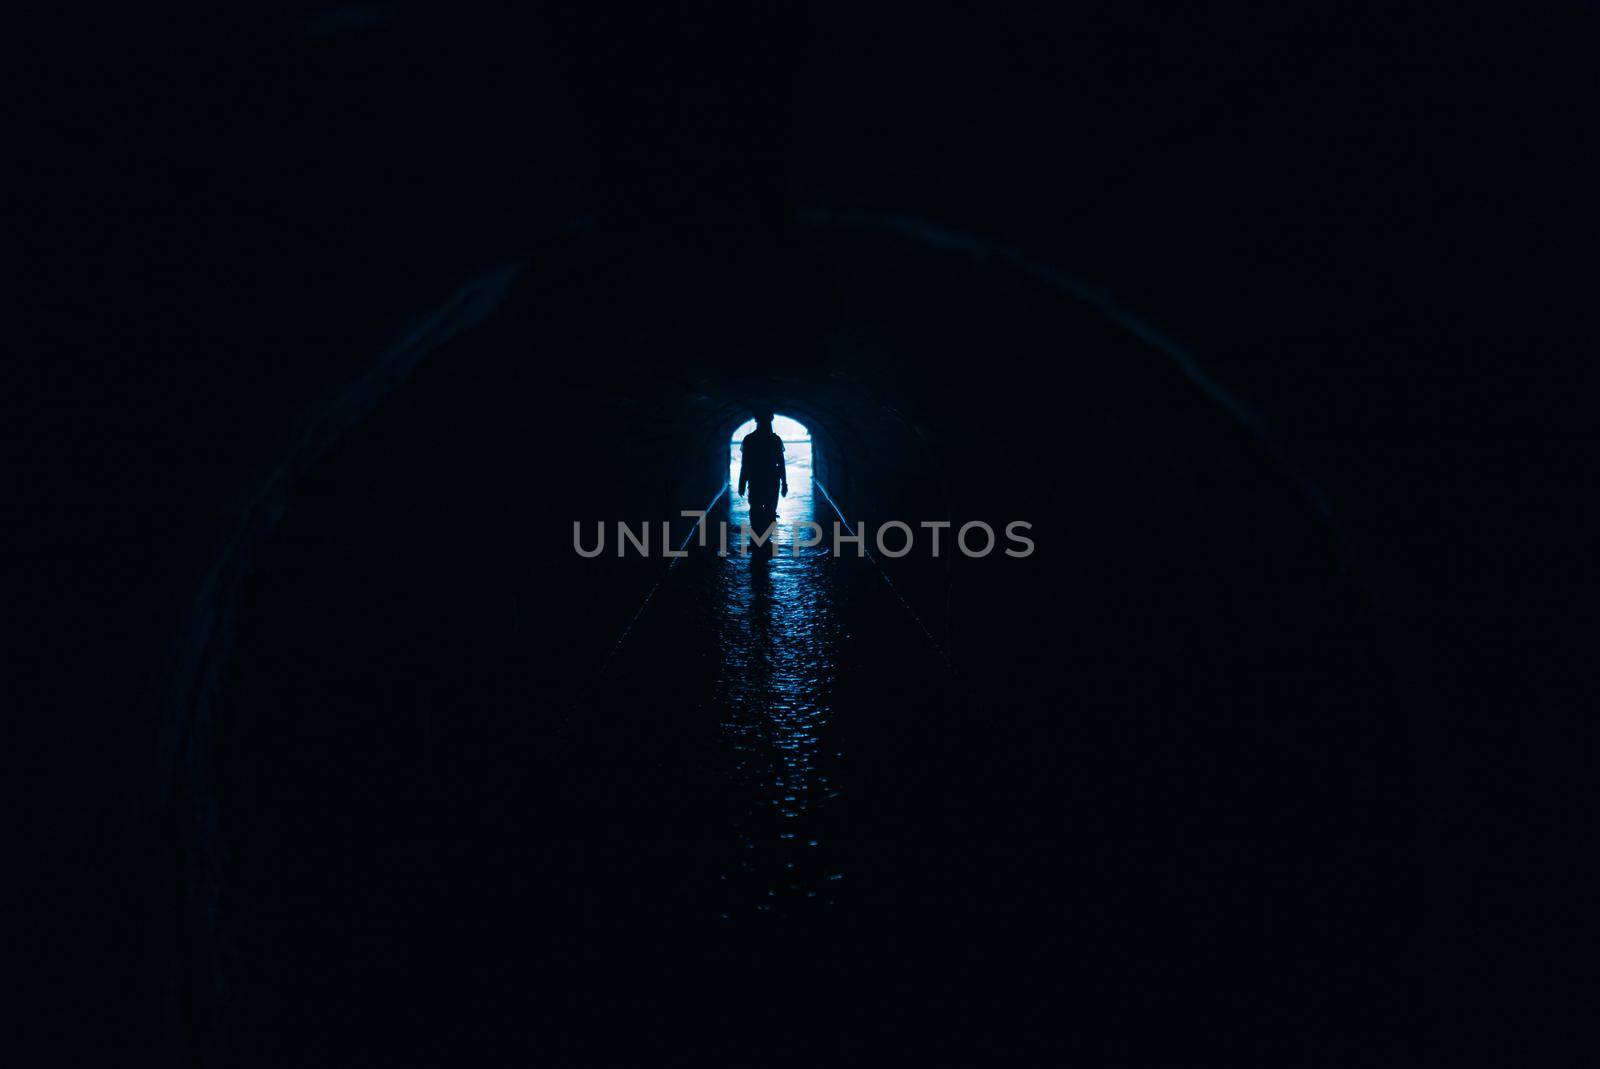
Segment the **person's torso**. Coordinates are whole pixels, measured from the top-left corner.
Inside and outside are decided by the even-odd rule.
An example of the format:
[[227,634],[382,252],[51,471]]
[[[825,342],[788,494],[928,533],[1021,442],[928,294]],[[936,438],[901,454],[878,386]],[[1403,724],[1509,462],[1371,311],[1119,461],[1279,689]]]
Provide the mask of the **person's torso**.
[[784,452],[782,442],[775,433],[755,431],[744,437],[741,448],[745,476],[752,482],[777,482]]

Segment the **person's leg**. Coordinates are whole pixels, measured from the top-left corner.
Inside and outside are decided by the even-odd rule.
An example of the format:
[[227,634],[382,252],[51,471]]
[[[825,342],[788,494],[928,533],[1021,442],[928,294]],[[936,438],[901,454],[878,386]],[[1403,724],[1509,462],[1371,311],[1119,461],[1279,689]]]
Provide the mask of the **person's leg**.
[[776,517],[777,505],[775,497],[767,501],[765,494],[759,499],[752,495],[750,506],[750,526],[756,538],[764,538],[768,540],[765,545],[756,547],[758,552],[771,553],[772,541],[776,533]]

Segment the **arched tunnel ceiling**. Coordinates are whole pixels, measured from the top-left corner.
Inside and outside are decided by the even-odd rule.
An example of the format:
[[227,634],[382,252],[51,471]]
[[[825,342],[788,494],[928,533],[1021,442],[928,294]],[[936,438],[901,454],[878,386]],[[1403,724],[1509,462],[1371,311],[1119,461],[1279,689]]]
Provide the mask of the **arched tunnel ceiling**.
[[[586,314],[563,316],[564,304],[546,285],[570,286],[571,262],[531,263],[516,287],[469,274],[472,313],[457,326],[430,310],[416,318],[439,337],[400,331],[396,337],[425,339],[378,355],[373,370],[319,396],[331,433],[347,430],[405,378],[389,361],[450,357],[449,332],[483,320],[483,331],[525,352],[526,373],[563,391],[605,399],[608,420],[641,449],[712,458],[712,471],[722,471],[725,436],[759,404],[770,404],[811,426],[823,456],[881,489],[896,481],[929,477],[943,487],[946,508],[961,496],[951,486],[1001,488],[1033,509],[1066,509],[1072,463],[1049,458],[1052,443],[1071,428],[1050,425],[1050,418],[1140,420],[1185,448],[1184,437],[1200,434],[1210,448],[1280,459],[1209,392],[1103,299],[1096,308],[1063,289],[1059,277],[984,255],[1004,246],[931,244],[903,226],[819,226],[809,232],[808,254],[787,265],[773,256],[759,261],[767,286],[791,283],[800,305],[822,269],[835,295],[824,317],[795,334],[777,328],[792,300],[769,293],[754,310],[727,315],[722,294],[711,292],[693,275],[678,277],[673,293],[684,300],[665,327],[655,318],[660,294],[630,308],[627,290],[604,292],[607,322],[589,341],[597,347],[584,359],[559,348],[585,340]],[[217,661],[253,547],[269,535],[297,478],[332,441],[295,432],[283,437],[277,463],[244,476],[233,496],[270,504],[237,506],[225,512],[215,554],[202,571],[193,608],[173,637],[149,712],[159,725],[144,778],[144,806],[158,806],[167,793],[187,721],[172,710],[200,708],[223,667]],[[677,507],[699,507],[713,484],[690,479]],[[462,297],[447,288],[440,309],[461,306]],[[1294,472],[1275,473],[1293,495]],[[698,310],[713,322],[698,328],[692,318]]]
[[[560,383],[618,395],[631,414],[629,432],[650,443],[682,443],[687,436],[714,442],[765,403],[803,419],[836,453],[869,463],[890,441],[896,451],[910,444],[932,468],[988,465],[992,479],[1048,489],[1052,477],[1017,463],[1050,429],[1039,425],[1038,409],[1015,403],[1018,387],[1059,396],[1065,419],[1087,392],[1106,410],[1137,410],[1142,395],[1183,397],[1195,417],[1226,426],[1271,462],[1326,523],[1332,520],[1320,491],[1285,453],[1260,415],[1207,377],[1191,352],[1093,286],[983,234],[955,231],[915,217],[814,213],[805,228],[806,253],[797,265],[757,261],[775,289],[793,286],[798,307],[816,287],[806,273],[825,274],[833,291],[827,317],[794,335],[776,331],[764,317],[784,318],[786,301],[768,294],[756,308],[729,317],[692,277],[678,293],[686,306],[707,308],[711,326],[642,327],[575,369],[553,368]],[[535,340],[547,310],[537,283],[509,302],[503,315],[528,320],[515,330]]]

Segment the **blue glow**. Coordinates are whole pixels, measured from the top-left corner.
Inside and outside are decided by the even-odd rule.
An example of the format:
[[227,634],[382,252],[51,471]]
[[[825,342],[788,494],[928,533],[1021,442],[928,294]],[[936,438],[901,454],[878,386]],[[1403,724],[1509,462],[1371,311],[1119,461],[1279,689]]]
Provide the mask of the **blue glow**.
[[[782,415],[775,415],[773,422],[773,429],[784,442],[811,442],[811,436],[807,427],[792,418]],[[731,441],[738,443],[748,434],[757,428],[756,420],[752,419],[740,425],[732,434]]]

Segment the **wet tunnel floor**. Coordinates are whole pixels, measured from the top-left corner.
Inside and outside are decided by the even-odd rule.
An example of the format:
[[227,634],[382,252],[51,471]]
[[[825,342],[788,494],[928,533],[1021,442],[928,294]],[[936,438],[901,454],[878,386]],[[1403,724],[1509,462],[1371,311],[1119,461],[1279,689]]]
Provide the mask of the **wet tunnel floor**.
[[[790,521],[811,516],[808,492],[784,503],[776,552],[719,557],[715,535],[672,568],[589,694],[570,714],[559,744],[503,808],[505,842],[472,853],[498,859],[504,870],[485,880],[486,901],[459,914],[469,927],[492,918],[489,929],[461,939],[465,958],[476,959],[485,943],[505,947],[521,983],[497,977],[488,986],[509,1016],[564,1006],[555,1019],[573,1026],[563,1042],[614,1045],[617,1014],[652,1033],[621,1040],[648,1048],[675,1032],[677,1049],[705,1049],[748,1029],[767,1032],[776,1049],[816,1042],[816,1012],[830,1020],[862,1010],[836,1004],[868,986],[908,982],[905,940],[950,949],[948,900],[962,833],[952,815],[960,784],[951,782],[951,732],[965,708],[941,659],[869,559],[832,556],[820,547],[792,553]],[[542,814],[535,834],[517,828],[528,813]],[[729,520],[735,526],[747,516],[736,502]]]
[[[717,555],[715,536],[672,566],[589,689],[558,718],[533,688],[486,683],[484,706],[440,709],[424,785],[410,781],[374,809],[379,825],[339,812],[340,828],[311,827],[327,851],[313,856],[299,837],[279,856],[297,866],[287,911],[257,920],[253,959],[265,962],[277,1018],[260,1016],[242,1036],[254,1065],[316,1049],[342,1064],[438,1064],[465,1056],[546,1058],[580,1065],[610,1058],[708,1057],[739,1062],[870,1049],[882,1055],[1020,1056],[1040,1045],[1101,1056],[1125,1049],[1292,1049],[1328,1041],[1298,1015],[1369,981],[1359,918],[1314,870],[1285,878],[1275,851],[1240,848],[1234,823],[1206,816],[1206,797],[1104,745],[1070,703],[1093,676],[1094,660],[1063,656],[1059,702],[1018,715],[978,706],[870,559],[782,548],[770,558]],[[1201,769],[1227,751],[1221,738],[1183,759]],[[804,498],[788,502],[789,520],[810,514]]]
[[[870,1049],[881,1055],[1022,1056],[1040,1045],[1102,1057],[1124,1051],[1339,1049],[1363,1033],[1341,1007],[1398,998],[1372,985],[1388,972],[1372,910],[1384,862],[1349,835],[1373,836],[1345,790],[1291,769],[1257,787],[1240,778],[1259,768],[1225,723],[1188,731],[1183,691],[1143,694],[1159,733],[1140,730],[1125,699],[1097,717],[1094,686],[1120,696],[1132,686],[1102,642],[1062,651],[1033,707],[995,708],[966,690],[870,559],[787,548],[769,558],[722,556],[693,542],[663,578],[600,673],[589,658],[545,670],[590,676],[577,701],[553,705],[516,641],[486,652],[452,679],[423,678],[434,698],[403,695],[392,658],[362,660],[350,686],[366,705],[305,707],[294,724],[274,722],[296,767],[272,769],[253,830],[240,823],[237,887],[253,971],[238,988],[249,1023],[235,1030],[242,1064],[429,1064],[525,1056],[563,1063],[705,1057],[742,1063]],[[340,656],[329,632],[302,626],[304,647]],[[1326,759],[1282,727],[1311,772]],[[781,516],[805,519],[812,505],[798,492]],[[292,613],[305,604],[290,584],[274,590]],[[1339,1006],[1339,1035],[1330,1040],[1322,1006]],[[399,724],[396,713],[421,706],[418,724]],[[993,627],[1027,629],[1029,620],[1007,617]],[[742,519],[738,504],[711,519]]]

